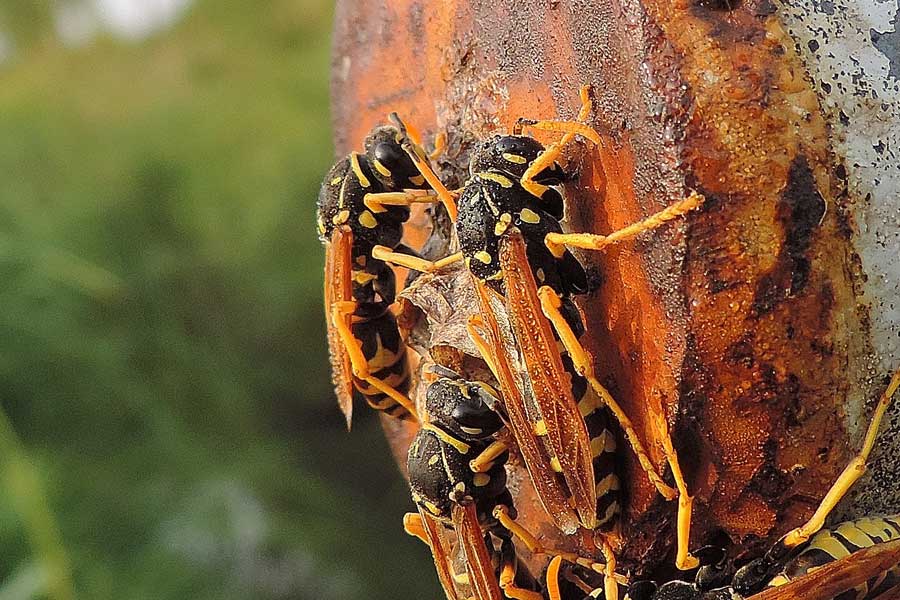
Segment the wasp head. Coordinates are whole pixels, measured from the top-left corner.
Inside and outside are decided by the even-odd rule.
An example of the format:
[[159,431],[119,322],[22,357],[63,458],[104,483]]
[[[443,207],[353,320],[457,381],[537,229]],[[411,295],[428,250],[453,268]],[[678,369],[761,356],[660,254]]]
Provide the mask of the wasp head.
[[[472,175],[482,172],[491,170],[500,171],[517,179],[521,178],[532,163],[546,149],[539,141],[531,137],[522,135],[497,135],[479,145],[470,161],[470,171]],[[554,164],[539,173],[534,180],[543,185],[556,185],[562,183],[566,177],[564,172],[558,164]]]

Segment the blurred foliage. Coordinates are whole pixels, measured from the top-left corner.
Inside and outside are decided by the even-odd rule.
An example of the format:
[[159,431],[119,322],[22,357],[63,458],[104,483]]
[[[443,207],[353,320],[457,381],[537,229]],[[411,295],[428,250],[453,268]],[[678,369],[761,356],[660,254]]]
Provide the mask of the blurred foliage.
[[331,4],[323,0],[199,0],[173,28],[133,44],[102,36],[84,47],[67,48],[55,36],[48,2],[5,0],[0,7],[0,29],[12,39],[16,54],[0,67],[0,401],[9,421],[0,425],[4,493],[0,499],[0,598],[64,598],[67,585],[81,598],[313,598],[320,599],[438,598],[427,549],[402,533],[400,517],[411,503],[371,411],[359,410],[352,434],[346,433],[334,401],[327,371],[321,303],[321,251],[314,234],[314,204],[320,179],[332,160],[327,89]]

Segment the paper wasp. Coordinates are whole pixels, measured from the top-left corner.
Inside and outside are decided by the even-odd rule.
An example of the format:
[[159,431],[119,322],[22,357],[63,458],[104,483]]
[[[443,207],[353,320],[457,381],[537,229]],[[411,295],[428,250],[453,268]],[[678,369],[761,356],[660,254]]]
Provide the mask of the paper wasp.
[[419,160],[429,160],[420,146],[395,126],[381,126],[374,129],[364,141],[365,153],[352,152],[335,164],[325,177],[318,199],[317,225],[319,236],[326,248],[325,275],[325,308],[333,376],[339,405],[350,427],[353,398],[363,399],[371,406],[397,418],[414,419],[417,411],[406,395],[410,377],[405,345],[391,308],[396,292],[395,273],[389,264],[373,256],[373,248],[380,246],[409,253],[411,261],[416,253],[401,244],[404,223],[409,219],[411,202],[434,202],[434,196],[425,190],[428,184],[409,156],[413,151]]
[[[595,131],[583,124],[591,109],[588,87],[581,90],[582,106],[577,122],[521,121],[512,135],[498,135],[478,146],[470,162],[470,178],[460,193],[456,228],[463,260],[474,278],[481,305],[480,318],[471,323],[470,332],[499,383],[512,433],[545,510],[566,534],[581,528],[592,530],[611,524],[617,510],[618,480],[603,452],[614,447],[614,437],[605,424],[607,408],[615,417],[649,477],[666,499],[675,498],[676,490],[665,484],[654,468],[629,418],[593,374],[593,360],[578,340],[584,327],[573,297],[588,290],[583,267],[564,245],[599,250],[657,227],[696,208],[703,200],[696,194],[638,223],[607,236],[562,233],[559,222],[563,215],[563,198],[554,187],[568,178],[557,161],[563,148],[579,134],[597,144],[604,142]],[[678,565],[688,569],[695,563],[687,551],[691,504],[675,452],[666,432],[663,446],[680,494]],[[520,130],[523,125],[565,133],[560,141],[547,148]],[[601,548],[611,573],[615,563],[610,546],[601,540]],[[453,195],[436,181],[432,187],[445,199]],[[599,418],[590,432],[584,417],[594,413]],[[419,163],[420,171],[427,172],[427,165]],[[609,583],[611,596],[616,587]]]
[[[882,419],[892,397],[900,385],[900,370],[897,370],[877,404],[860,452],[855,456],[825,495],[814,515],[807,523],[783,536],[762,556],[747,562],[735,570],[724,549],[707,547],[697,553],[702,559],[693,581],[675,580],[660,585],[647,581],[634,582],[627,588],[630,600],[738,600],[751,597],[755,600],[851,600],[884,599],[900,597],[900,515],[884,517],[869,517],[841,523],[829,529],[822,528],[828,515],[850,488],[863,474]],[[549,600],[571,600],[560,592],[559,579],[561,561],[555,558],[547,570],[547,588]],[[598,588],[589,593],[587,597],[601,597],[602,591]]]
[[[469,463],[494,443],[496,434],[504,427],[496,408],[497,394],[486,384],[442,376],[427,387],[425,405],[425,421],[409,449],[408,468],[412,497],[420,513],[407,515],[404,522],[406,530],[426,542],[431,548],[439,578],[449,600],[462,599],[456,590],[461,581],[470,588],[476,600],[502,600],[505,596],[522,600],[542,600],[541,594],[520,586],[519,581],[529,582],[530,576],[523,571],[517,579],[517,559],[511,534],[494,516],[501,506],[504,515],[515,515],[512,497],[506,485],[505,463],[508,455],[504,450],[497,454],[485,470],[475,473]],[[465,564],[465,576],[455,575],[452,545],[458,546]],[[446,540],[447,527],[455,534],[455,539]]]

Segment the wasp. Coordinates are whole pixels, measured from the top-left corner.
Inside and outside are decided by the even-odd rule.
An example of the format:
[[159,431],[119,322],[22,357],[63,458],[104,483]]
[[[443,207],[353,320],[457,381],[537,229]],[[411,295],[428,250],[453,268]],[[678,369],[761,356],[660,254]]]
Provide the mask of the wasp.
[[[495,516],[498,512],[515,517],[512,497],[508,489],[505,467],[508,452],[498,452],[482,472],[474,472],[469,463],[491,446],[504,426],[497,410],[498,396],[488,384],[443,376],[427,386],[425,402],[425,421],[410,447],[407,462],[412,497],[419,514],[408,514],[404,520],[405,530],[426,542],[431,548],[439,578],[449,600],[461,599],[456,590],[460,582],[468,585],[477,600],[502,600],[505,596],[522,600],[543,600],[540,594],[521,585],[520,580],[530,584],[527,572],[517,577],[518,563],[512,537]],[[447,527],[453,532],[465,563],[465,576],[456,575],[452,560],[452,542],[448,543],[443,534]]]
[[[633,600],[739,600],[750,597],[768,600],[812,600],[893,598],[900,594],[900,515],[881,517],[874,516],[841,523],[829,529],[822,529],[825,519],[854,483],[864,474],[883,416],[900,384],[900,370],[897,370],[876,404],[862,447],[824,496],[818,508],[808,522],[783,536],[763,556],[749,561],[735,571],[726,556],[724,549],[708,547],[697,553],[702,559],[693,581],[673,580],[659,586],[651,581],[634,582],[628,588],[627,597]],[[570,600],[559,589],[561,559],[554,558],[547,571],[547,592],[550,600]],[[601,597],[603,591],[596,587],[587,597]]]
[[[498,135],[480,144],[470,160],[470,178],[459,193],[456,227],[461,257],[472,274],[481,304],[480,317],[470,322],[470,333],[500,384],[513,435],[545,510],[565,533],[609,527],[618,512],[619,481],[606,454],[615,448],[607,414],[614,416],[652,482],[668,500],[679,495],[679,567],[692,568],[694,560],[687,551],[691,504],[675,452],[668,436],[664,436],[664,449],[678,488],[668,486],[656,471],[629,418],[593,373],[593,360],[578,340],[585,327],[573,297],[588,291],[584,268],[565,245],[599,250],[662,225],[700,206],[703,198],[695,194],[646,219],[607,236],[563,233],[560,224],[564,210],[563,197],[555,187],[569,178],[557,161],[564,147],[579,134],[596,144],[604,143],[600,135],[583,123],[592,109],[588,86],[581,90],[582,105],[577,121],[519,121],[512,135]],[[521,133],[524,126],[563,132],[562,140],[546,148],[534,138]],[[614,558],[608,544],[600,545],[612,573]],[[455,197],[437,181],[433,185],[440,198]],[[497,315],[508,314],[508,326]],[[586,422],[587,415],[594,415],[593,422]]]
[[[410,374],[406,356],[406,347],[391,309],[396,297],[396,279],[391,265],[372,255],[376,246],[407,253],[412,261],[417,253],[401,243],[404,225],[410,215],[410,204],[417,202],[434,202],[435,198],[411,156],[422,162],[430,158],[406,130],[392,125],[376,127],[365,139],[363,153],[353,152],[336,163],[326,175],[318,197],[317,230],[326,250],[324,297],[333,378],[340,408],[350,427],[353,399],[364,400],[374,408],[401,419],[417,419],[415,408],[407,396]],[[434,152],[441,152],[441,142]]]

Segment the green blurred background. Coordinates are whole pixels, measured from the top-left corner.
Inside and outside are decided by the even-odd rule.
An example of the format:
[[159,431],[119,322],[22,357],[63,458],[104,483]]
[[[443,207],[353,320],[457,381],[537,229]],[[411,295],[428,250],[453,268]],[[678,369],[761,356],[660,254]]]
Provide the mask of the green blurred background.
[[332,6],[326,0],[1,0],[0,5],[0,428],[0,600],[35,598],[248,598],[383,599],[439,597],[429,555],[419,542],[401,534],[401,514],[412,505],[371,411],[358,410],[352,435],[345,432],[329,384],[320,294],[322,254],[314,233],[314,204],[321,177],[332,160],[327,86]]

